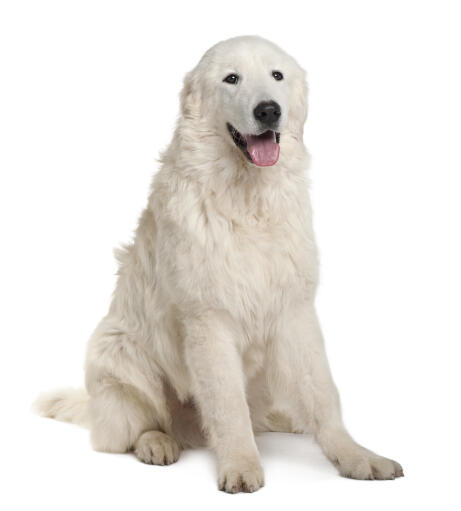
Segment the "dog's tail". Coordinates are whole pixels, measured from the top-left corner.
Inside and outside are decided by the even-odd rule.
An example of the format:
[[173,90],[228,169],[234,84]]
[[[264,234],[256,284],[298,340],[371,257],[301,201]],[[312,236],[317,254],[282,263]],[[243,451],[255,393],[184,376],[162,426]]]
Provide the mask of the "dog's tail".
[[39,396],[33,405],[35,412],[44,417],[53,418],[57,420],[74,423],[84,427],[89,427],[89,396],[84,389],[79,389],[70,388],[44,393]]

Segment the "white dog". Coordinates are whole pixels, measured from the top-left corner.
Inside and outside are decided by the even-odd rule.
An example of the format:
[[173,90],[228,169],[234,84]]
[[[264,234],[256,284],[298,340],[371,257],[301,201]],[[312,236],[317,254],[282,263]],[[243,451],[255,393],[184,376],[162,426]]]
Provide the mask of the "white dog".
[[97,327],[88,345],[85,391],[68,390],[42,396],[36,404],[43,415],[89,426],[94,449],[109,452],[133,451],[142,462],[164,465],[176,462],[182,448],[206,444],[213,448],[218,460],[219,488],[229,492],[254,491],[263,486],[264,478],[253,432],[267,431],[310,432],[343,476],[360,479],[392,479],[403,475],[401,466],[358,445],[342,424],[337,391],[331,377],[314,306],[318,264],[305,174],[308,157],[303,141],[303,127],[306,117],[306,76],[295,60],[271,43],[258,37],[239,37],[214,45],[185,79],[181,100],[181,115],[171,144],[163,155],[161,168],[154,178],[149,203],[141,217],[133,244],[118,252],[120,266],[118,282],[108,314]]

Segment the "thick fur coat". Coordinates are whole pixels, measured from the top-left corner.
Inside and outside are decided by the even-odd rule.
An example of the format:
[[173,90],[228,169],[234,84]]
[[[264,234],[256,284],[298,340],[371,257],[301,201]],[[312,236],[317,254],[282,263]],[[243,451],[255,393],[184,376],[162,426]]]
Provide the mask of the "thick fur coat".
[[[43,395],[36,404],[41,414],[89,426],[94,449],[111,452],[133,451],[145,463],[166,464],[177,461],[181,449],[205,444],[216,450],[220,488],[228,492],[254,491],[263,485],[263,474],[254,437],[257,431],[288,431],[314,434],[325,454],[345,476],[362,479],[388,479],[402,475],[401,466],[358,445],[345,430],[341,418],[338,396],[329,369],[314,306],[318,267],[306,176],[308,157],[303,141],[307,91],[304,72],[292,58],[272,43],[257,37],[241,37],[219,43],[206,53],[194,70],[186,76],[181,97],[181,113],[172,141],[162,157],[162,166],[154,178],[148,204],[142,215],[132,244],[117,252],[119,274],[112,304],[89,341],[86,364],[86,391],[69,390]],[[248,143],[263,133],[254,106],[269,101],[277,105],[279,144],[278,162],[270,166],[258,166],[233,137],[237,131]]]

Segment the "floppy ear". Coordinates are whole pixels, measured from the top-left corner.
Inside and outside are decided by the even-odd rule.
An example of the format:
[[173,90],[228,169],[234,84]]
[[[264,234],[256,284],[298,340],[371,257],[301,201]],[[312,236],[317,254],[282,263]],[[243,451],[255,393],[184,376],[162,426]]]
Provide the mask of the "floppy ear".
[[183,84],[183,88],[180,95],[181,112],[184,118],[193,119],[197,119],[200,117],[201,105],[201,96],[196,69],[186,74]]
[[306,74],[302,69],[294,84],[294,87],[291,99],[289,121],[294,132],[302,134],[307,115],[307,98],[308,88],[306,80]]

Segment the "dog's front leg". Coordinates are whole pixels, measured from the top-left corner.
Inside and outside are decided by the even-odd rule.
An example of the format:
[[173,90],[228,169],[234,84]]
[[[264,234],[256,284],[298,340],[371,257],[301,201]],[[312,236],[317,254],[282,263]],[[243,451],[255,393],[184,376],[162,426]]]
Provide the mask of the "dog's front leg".
[[328,458],[336,465],[343,476],[358,479],[392,479],[404,475],[401,466],[396,462],[378,455],[355,442],[344,426],[341,416],[339,396],[331,375],[321,332],[316,314],[312,303],[299,304],[284,317],[280,324],[280,330],[270,353],[269,381],[276,402],[291,403],[296,429],[303,431],[313,431],[317,441]]
[[245,392],[245,384],[241,360],[236,344],[239,333],[226,313],[220,312],[206,312],[199,317],[189,318],[185,321],[186,336],[185,341],[185,352],[191,380],[193,396],[199,407],[204,427],[208,435],[210,444],[217,456],[219,475],[219,488],[229,493],[257,491],[265,482],[254,437]]

